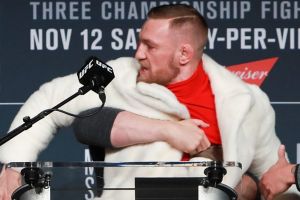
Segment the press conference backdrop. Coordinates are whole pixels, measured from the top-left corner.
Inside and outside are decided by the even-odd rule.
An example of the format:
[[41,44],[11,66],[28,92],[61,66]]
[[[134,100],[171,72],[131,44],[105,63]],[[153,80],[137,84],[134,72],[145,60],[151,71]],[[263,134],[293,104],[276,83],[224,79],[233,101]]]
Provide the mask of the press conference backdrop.
[[[87,58],[93,55],[105,61],[123,56],[133,56],[138,42],[138,34],[148,11],[153,6],[172,3],[183,3],[192,5],[203,14],[209,25],[209,39],[205,52],[246,81],[259,85],[268,95],[276,113],[276,129],[279,137],[286,146],[292,162],[300,162],[300,148],[296,146],[300,141],[300,94],[299,90],[300,80],[300,29],[299,25],[300,11],[300,1],[221,1],[217,0],[195,1],[131,1],[77,0],[69,1],[65,0],[55,1],[17,0],[19,1],[2,0],[0,4],[0,111],[1,115],[0,136],[5,135],[14,116],[27,98],[42,84],[56,77],[74,73],[83,65]],[[72,129],[65,128],[60,131],[47,149],[40,155],[39,160],[65,161],[81,161],[90,159],[86,146],[79,144],[74,138]],[[82,175],[78,179],[77,184],[87,188],[94,184],[91,171],[82,171]],[[89,199],[93,197],[93,192],[84,191],[76,198],[81,199]],[[74,182],[70,176],[69,184],[63,183],[66,188]]]

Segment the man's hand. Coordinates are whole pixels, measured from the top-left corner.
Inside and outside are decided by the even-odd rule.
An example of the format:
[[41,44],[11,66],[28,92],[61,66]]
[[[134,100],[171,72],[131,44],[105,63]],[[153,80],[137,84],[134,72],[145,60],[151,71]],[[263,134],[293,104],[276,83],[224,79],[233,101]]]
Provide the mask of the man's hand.
[[165,141],[175,148],[186,153],[189,153],[193,155],[198,153],[207,149],[211,144],[208,139],[204,132],[200,127],[208,127],[209,125],[201,120],[195,119],[186,119],[188,120],[176,121],[171,121],[169,125],[167,125],[167,129],[165,129],[164,133],[165,137]]
[[291,164],[286,160],[285,153],[285,147],[286,146],[282,145],[279,147],[278,154],[278,160],[262,177],[260,182],[260,186],[261,192],[264,197],[266,200],[270,200],[274,199],[275,196],[287,190],[295,181],[294,172],[293,174],[292,169],[295,165]]
[[0,200],[11,200],[11,196],[14,191],[19,187],[21,186],[21,177],[20,173],[12,169],[5,169],[5,167],[3,167],[3,168],[0,175]]

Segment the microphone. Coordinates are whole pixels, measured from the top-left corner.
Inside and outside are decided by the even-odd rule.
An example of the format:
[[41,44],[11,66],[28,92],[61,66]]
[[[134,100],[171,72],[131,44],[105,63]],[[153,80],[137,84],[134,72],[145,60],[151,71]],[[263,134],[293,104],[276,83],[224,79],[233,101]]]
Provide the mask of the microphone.
[[91,57],[86,63],[77,73],[78,78],[80,83],[85,86],[90,87],[90,89],[94,91],[99,94],[114,78],[114,73],[112,67],[109,66],[105,63],[101,61],[97,58],[95,57]]

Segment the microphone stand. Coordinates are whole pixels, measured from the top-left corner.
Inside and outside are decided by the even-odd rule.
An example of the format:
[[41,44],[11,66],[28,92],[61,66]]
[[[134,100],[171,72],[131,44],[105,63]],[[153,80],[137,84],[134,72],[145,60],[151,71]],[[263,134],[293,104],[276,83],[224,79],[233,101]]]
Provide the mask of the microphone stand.
[[[21,174],[24,178],[26,184],[18,188],[14,192],[12,195],[13,199],[20,199],[26,192],[31,190],[35,187],[33,194],[38,195],[43,199],[50,200],[50,183],[51,175],[47,173],[44,174],[43,170],[38,167],[34,166],[27,166],[21,170]],[[92,89],[94,90],[97,88],[94,86],[101,87],[101,84],[97,84],[96,80],[92,80],[90,83],[79,88],[77,92],[50,109],[47,109],[41,112],[37,115],[32,118],[26,115],[23,119],[24,123],[11,131],[7,133],[7,135],[0,139],[0,146],[7,142],[24,131],[30,128],[37,122],[45,117],[62,106],[70,101],[80,95],[84,95],[85,94]],[[103,90],[99,89],[99,94]],[[42,190],[45,191],[43,196]],[[26,197],[23,199],[27,199]],[[35,197],[38,198],[38,196]]]
[[[10,140],[24,131],[30,128],[37,122],[45,117],[54,111],[59,111],[72,116],[77,116],[66,112],[59,110],[59,108],[73,99],[80,95],[85,95],[88,91],[92,90],[99,94],[99,97],[102,102],[102,107],[104,105],[105,99],[104,87],[114,78],[113,69],[95,58],[92,58],[87,65],[83,66],[81,70],[77,74],[80,84],[81,82],[84,86],[80,87],[77,92],[50,109],[43,110],[38,114],[32,118],[26,115],[23,119],[24,123],[19,126],[6,134],[3,138],[0,138],[0,146],[1,146]],[[43,170],[36,166],[29,166],[22,169],[21,173],[24,177],[26,184],[18,188],[12,195],[13,199],[19,199],[23,194],[29,190],[36,189],[32,192],[39,195],[43,189],[47,192],[47,196],[39,196],[43,199],[50,199],[50,183],[51,175],[47,173],[44,174]],[[105,69],[104,71],[110,75],[106,78],[96,74],[101,73]],[[26,199],[33,199],[31,198],[23,198]]]
[[0,139],[0,146],[10,140],[24,131],[30,128],[34,124],[48,115],[54,111],[70,101],[76,97],[80,95],[84,95],[94,87],[94,83],[92,80],[92,83],[88,85],[82,86],[84,87],[79,88],[77,92],[52,108],[50,109],[45,110],[41,112],[37,115],[32,118],[28,117],[30,116],[26,116],[22,119],[24,123],[18,127],[7,133],[7,135]]

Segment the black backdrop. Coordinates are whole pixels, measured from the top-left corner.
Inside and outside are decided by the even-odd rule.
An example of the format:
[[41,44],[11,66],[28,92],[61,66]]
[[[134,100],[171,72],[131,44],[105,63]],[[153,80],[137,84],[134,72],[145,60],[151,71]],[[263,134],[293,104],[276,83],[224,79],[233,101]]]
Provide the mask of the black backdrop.
[[[300,139],[299,133],[300,93],[298,89],[300,82],[299,76],[300,72],[300,29],[299,25],[300,7],[300,1],[219,1],[215,0],[203,1],[104,1],[101,0],[73,1],[62,0],[58,2],[54,1],[36,1],[22,0],[16,1],[2,0],[0,6],[0,137],[6,133],[14,116],[22,104],[41,84],[59,76],[63,76],[77,71],[89,56],[94,55],[105,61],[122,56],[133,56],[136,48],[138,32],[148,10],[153,6],[168,3],[184,3],[191,4],[201,12],[207,20],[210,27],[210,39],[205,52],[217,61],[227,66],[237,65],[277,57],[278,59],[267,73],[266,77],[259,87],[268,94],[276,113],[276,130],[281,140],[286,146],[292,162],[300,161],[300,148],[297,156],[297,144]],[[39,160],[71,161],[89,160],[84,146],[79,144],[75,140],[69,127],[60,131],[47,150],[42,153]],[[87,170],[82,178],[87,182],[89,175]],[[268,64],[264,63],[254,67],[258,70]],[[84,198],[88,199],[92,194],[86,193]],[[246,64],[241,69],[250,71]],[[64,148],[67,143],[69,148]]]

